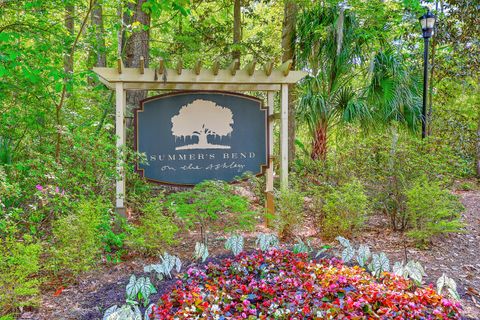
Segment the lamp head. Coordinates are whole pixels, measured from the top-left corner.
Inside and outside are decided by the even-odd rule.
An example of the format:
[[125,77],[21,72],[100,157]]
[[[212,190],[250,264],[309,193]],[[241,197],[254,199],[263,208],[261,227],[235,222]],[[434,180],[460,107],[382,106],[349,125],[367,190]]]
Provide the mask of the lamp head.
[[419,19],[422,29],[422,34],[424,38],[429,38],[433,35],[433,31],[436,19],[435,15],[433,15],[430,11],[426,11],[428,12],[419,18]]

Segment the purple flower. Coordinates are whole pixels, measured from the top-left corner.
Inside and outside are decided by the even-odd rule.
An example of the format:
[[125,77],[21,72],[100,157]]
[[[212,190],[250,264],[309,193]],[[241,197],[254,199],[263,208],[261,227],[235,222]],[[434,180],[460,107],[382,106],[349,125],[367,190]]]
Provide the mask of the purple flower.
[[36,184],[36,189],[40,191],[43,191],[43,186],[39,184],[37,186]]

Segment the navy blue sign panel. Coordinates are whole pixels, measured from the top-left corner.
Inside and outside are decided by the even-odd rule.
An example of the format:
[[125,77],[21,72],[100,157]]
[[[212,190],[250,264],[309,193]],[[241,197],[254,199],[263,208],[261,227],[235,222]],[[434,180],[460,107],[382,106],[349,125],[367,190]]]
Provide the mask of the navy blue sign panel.
[[254,97],[234,93],[201,91],[203,92],[182,92],[152,97],[141,102],[141,107],[135,111],[136,150],[146,155],[146,163],[138,163],[137,170],[149,180],[161,183],[180,185],[193,185],[208,179],[213,179],[231,182],[247,172],[257,175],[262,174],[268,163],[267,156],[267,110],[262,108],[261,100]]

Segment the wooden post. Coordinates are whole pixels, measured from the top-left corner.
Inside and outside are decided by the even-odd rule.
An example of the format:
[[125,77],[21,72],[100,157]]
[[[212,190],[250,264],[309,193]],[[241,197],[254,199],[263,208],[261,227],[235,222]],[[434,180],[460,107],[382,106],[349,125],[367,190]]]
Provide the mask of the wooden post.
[[273,194],[274,186],[273,158],[273,145],[274,141],[273,136],[273,127],[274,121],[273,117],[274,109],[274,91],[268,91],[267,94],[268,116],[268,140],[269,148],[268,152],[269,158],[269,166],[266,172],[266,187],[265,191],[266,201],[266,209],[267,215],[266,224],[269,225],[269,218],[275,214],[274,198]]
[[288,84],[281,84],[281,112],[280,135],[280,182],[281,190],[285,190],[288,189]]
[[115,84],[116,94],[116,110],[115,119],[117,140],[116,145],[118,153],[119,153],[116,160],[116,167],[118,175],[116,179],[116,212],[126,217],[125,205],[124,207],[125,191],[125,173],[123,169],[123,147],[125,144],[125,125],[124,118],[126,102],[126,96],[122,81]]

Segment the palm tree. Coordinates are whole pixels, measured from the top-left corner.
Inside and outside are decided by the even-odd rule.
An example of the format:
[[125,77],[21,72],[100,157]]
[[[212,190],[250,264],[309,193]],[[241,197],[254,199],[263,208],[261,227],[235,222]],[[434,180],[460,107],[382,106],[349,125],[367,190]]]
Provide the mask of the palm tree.
[[[368,46],[352,14],[345,8],[316,6],[300,15],[298,29],[298,60],[300,65],[310,71],[310,76],[304,79],[300,87],[299,116],[307,123],[312,139],[311,158],[325,160],[327,153],[327,139],[329,129],[341,123],[356,121],[367,123],[386,123],[393,120],[406,121],[410,126],[414,126],[419,114],[419,105],[417,82],[412,78],[393,50],[387,49],[377,52],[369,62],[365,53]],[[361,83],[368,83],[368,86],[360,86]]]

